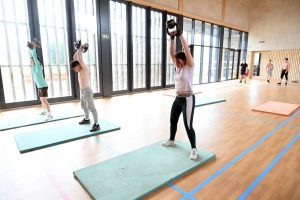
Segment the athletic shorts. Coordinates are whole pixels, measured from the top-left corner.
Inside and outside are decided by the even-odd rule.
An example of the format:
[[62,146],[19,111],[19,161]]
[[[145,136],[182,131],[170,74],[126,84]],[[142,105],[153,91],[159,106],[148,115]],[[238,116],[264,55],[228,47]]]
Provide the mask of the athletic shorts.
[[39,97],[48,97],[48,92],[47,94],[48,87],[43,87],[45,88],[38,88],[38,93]]
[[268,69],[267,72],[268,75],[272,75],[272,71],[274,70]]

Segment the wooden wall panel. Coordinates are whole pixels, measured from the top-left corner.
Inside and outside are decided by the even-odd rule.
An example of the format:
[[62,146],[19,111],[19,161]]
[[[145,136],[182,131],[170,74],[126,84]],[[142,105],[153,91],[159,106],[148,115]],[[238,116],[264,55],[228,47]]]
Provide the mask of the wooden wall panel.
[[282,66],[284,62],[284,58],[288,58],[290,63],[289,80],[300,80],[300,49],[297,49],[293,50],[282,50],[270,51],[270,59],[272,59],[274,67],[273,76],[274,79],[279,79],[280,77]]

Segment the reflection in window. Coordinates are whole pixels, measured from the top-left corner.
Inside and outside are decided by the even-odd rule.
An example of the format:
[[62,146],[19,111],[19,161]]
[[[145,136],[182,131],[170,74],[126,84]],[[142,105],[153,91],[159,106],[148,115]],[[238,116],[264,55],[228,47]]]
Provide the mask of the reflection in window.
[[151,86],[161,86],[162,84],[162,79],[161,81],[162,73],[162,55],[162,50],[161,52],[162,46],[162,13],[153,11],[151,11]]
[[127,77],[127,30],[126,25],[127,21],[126,14],[126,4],[110,1],[110,5],[111,33],[111,41],[112,69],[112,73],[113,91],[128,90]]
[[197,20],[195,20],[195,31],[194,44],[197,45],[202,45],[202,22]]
[[[89,48],[87,52],[83,54],[83,59],[85,63],[89,68],[90,80],[90,86],[95,94],[100,92],[99,70],[97,55],[97,38],[96,36],[97,32],[97,28],[95,4],[95,0],[74,0],[75,13],[76,25],[76,38],[81,39],[82,43],[89,43]],[[85,23],[88,21],[90,23]]]
[[213,48],[212,50],[212,54],[211,69],[211,73],[210,82],[217,82],[218,78],[218,74],[219,58],[219,50],[220,52],[219,48]]
[[232,30],[231,35],[231,44],[230,48],[235,49],[240,49],[240,31]]
[[5,101],[7,103],[23,101],[33,100],[37,99],[36,94],[36,87],[34,82],[32,79],[30,61],[30,52],[26,45],[27,41],[31,41],[34,36],[29,36],[29,27],[27,9],[27,0],[21,0],[18,1],[14,0],[6,1],[0,0],[0,35],[1,41],[0,56],[0,60],[4,93]]
[[45,78],[48,84],[49,89],[48,92],[49,97],[55,97],[68,96],[72,95],[71,93],[70,80],[69,59],[67,51],[68,47],[67,27],[66,22],[66,14],[65,1],[43,0],[38,0],[39,17],[41,37],[42,46],[43,50],[44,66]]
[[210,38],[211,32],[211,24],[207,23],[205,23],[205,28],[204,43],[205,46],[210,46],[211,36]]
[[[171,40],[169,35],[167,35],[167,56],[166,73],[166,85],[170,85],[174,84],[174,71],[175,67],[172,60],[171,61],[170,52],[170,40]],[[167,15],[167,20],[174,19],[174,21],[177,21],[177,19],[176,17],[171,15]],[[175,36],[174,42],[176,45],[176,38]]]
[[133,53],[133,87],[134,89],[141,88],[145,88],[146,74],[146,58],[145,54],[146,50],[145,48],[146,46],[145,25],[146,27],[145,18],[145,9],[134,6],[132,8],[132,21],[133,27],[132,31]]
[[190,43],[191,45],[192,33],[192,19],[189,18],[185,18],[184,16],[183,21],[183,34],[189,46]]

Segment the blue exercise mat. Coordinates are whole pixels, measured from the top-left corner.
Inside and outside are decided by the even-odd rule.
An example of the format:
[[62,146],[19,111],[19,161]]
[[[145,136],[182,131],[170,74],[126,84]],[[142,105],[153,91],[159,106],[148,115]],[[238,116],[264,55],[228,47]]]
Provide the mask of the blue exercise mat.
[[41,115],[30,113],[26,113],[25,115],[8,117],[4,118],[0,120],[0,131],[18,128],[28,126],[34,125],[62,120],[76,117],[83,116],[83,111],[81,110],[75,109],[71,109],[69,110],[65,110],[58,112],[53,113],[53,118],[49,121],[44,120],[46,119],[47,115]]
[[118,130],[121,128],[105,120],[101,119],[99,121],[100,126],[100,130],[94,132],[90,132],[92,124],[79,125],[78,123],[70,122],[63,125],[59,125],[50,127],[43,129],[23,133],[15,135],[14,137],[20,152],[23,153],[34,150],[46,147],[63,143],[83,138],[112,131]]
[[227,101],[224,99],[213,97],[204,97],[198,96],[196,97],[195,98],[195,107],[207,105],[212,104],[223,102]]
[[176,141],[176,146],[172,147],[163,147],[161,142],[156,143],[99,163],[74,172],[74,174],[77,179],[90,195],[93,199],[110,200],[122,200],[139,199],[147,195],[165,185],[169,182],[216,157],[215,154],[205,150],[198,148],[198,156],[197,160],[190,160],[191,145],[180,141]]

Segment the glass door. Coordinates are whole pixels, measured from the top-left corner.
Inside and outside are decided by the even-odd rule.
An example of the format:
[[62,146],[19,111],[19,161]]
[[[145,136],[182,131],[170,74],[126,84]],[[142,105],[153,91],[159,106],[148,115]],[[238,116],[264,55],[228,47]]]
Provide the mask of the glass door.
[[239,65],[240,59],[239,61],[240,55],[240,51],[235,50],[234,53],[233,68],[233,72],[232,79],[238,79],[238,73],[239,75],[238,69],[239,71]]

